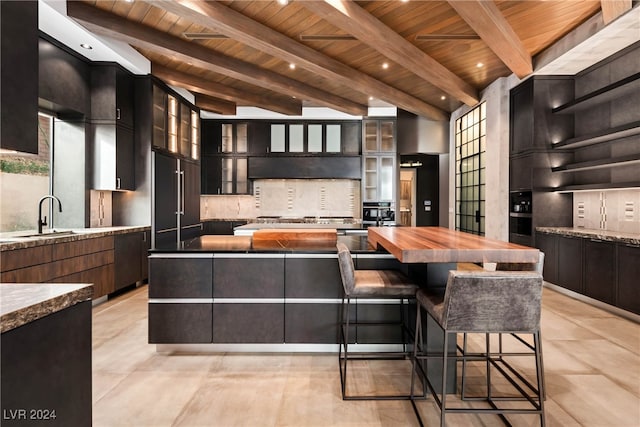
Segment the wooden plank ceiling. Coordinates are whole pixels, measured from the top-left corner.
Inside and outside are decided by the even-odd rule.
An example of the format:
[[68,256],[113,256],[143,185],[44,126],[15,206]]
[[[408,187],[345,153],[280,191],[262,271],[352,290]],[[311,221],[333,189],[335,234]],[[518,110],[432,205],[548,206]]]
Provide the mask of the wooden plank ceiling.
[[366,108],[382,101],[433,120],[447,120],[450,113],[462,104],[473,105],[478,102],[480,91],[496,79],[514,73],[522,78],[532,73],[531,58],[602,9],[600,0],[550,1],[459,0],[441,1],[352,1],[344,0],[292,1],[229,1],[175,0],[96,1],[68,2],[68,15],[95,33],[110,36],[129,43],[152,62],[152,73],[165,82],[193,91],[202,108],[225,114],[232,112],[236,106],[255,106],[289,115],[300,115],[302,106],[325,106],[351,114],[366,115]]

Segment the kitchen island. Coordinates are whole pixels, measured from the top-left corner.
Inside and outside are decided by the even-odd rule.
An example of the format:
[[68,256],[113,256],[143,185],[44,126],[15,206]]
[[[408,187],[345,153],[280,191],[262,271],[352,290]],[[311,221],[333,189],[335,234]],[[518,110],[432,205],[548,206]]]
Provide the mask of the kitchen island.
[[[352,252],[356,269],[407,269],[386,251],[377,251],[369,245],[366,235],[341,235],[334,229],[335,236],[331,239],[288,240],[280,239],[255,243],[252,236],[203,236],[184,242],[178,247],[160,247],[151,251],[149,289],[149,342],[157,344],[158,351],[307,351],[337,352],[339,312],[343,290],[337,259],[336,242],[345,243]],[[351,334],[359,345],[378,345],[396,349],[403,340],[396,328],[378,326],[365,328]],[[382,312],[391,319],[400,319],[399,300],[390,304],[370,299],[359,304],[357,316],[366,319]]]
[[0,399],[3,426],[43,425],[54,426],[90,426],[92,421],[91,320],[91,300],[94,286],[87,284],[5,284],[0,284],[1,376]]

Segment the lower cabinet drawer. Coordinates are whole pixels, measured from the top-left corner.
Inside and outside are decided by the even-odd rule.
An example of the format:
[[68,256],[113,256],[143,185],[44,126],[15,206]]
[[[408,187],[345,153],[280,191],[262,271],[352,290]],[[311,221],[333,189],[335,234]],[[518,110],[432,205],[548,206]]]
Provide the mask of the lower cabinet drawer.
[[[299,304],[291,303],[287,303],[285,310],[285,342],[292,343],[335,344],[339,342],[340,303]],[[355,334],[355,330],[352,329],[350,342],[354,342]]]
[[219,303],[213,305],[213,343],[284,343],[284,303]]
[[212,304],[208,303],[149,303],[149,343],[156,344],[199,343],[212,343]]

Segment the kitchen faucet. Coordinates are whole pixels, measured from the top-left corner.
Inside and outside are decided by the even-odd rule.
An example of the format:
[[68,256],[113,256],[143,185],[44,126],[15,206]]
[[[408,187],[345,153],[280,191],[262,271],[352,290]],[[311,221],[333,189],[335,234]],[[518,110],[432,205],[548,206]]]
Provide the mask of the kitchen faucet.
[[43,226],[47,226],[47,217],[45,216],[43,221],[42,218],[42,205],[44,200],[46,199],[50,199],[58,201],[59,207],[59,212],[62,212],[62,206],[60,200],[56,197],[52,195],[47,195],[42,197],[39,201],[39,205],[38,212],[39,210],[38,227],[38,234],[42,234],[43,230],[42,232]]

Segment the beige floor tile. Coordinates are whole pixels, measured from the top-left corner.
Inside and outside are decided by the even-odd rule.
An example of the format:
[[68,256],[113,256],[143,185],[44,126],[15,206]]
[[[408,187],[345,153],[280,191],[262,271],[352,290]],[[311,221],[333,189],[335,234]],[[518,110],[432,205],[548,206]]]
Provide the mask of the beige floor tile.
[[174,425],[187,427],[204,426],[275,426],[286,378],[282,375],[267,373],[263,374],[231,372],[227,374],[206,378],[190,400],[184,407]]
[[602,375],[563,375],[549,378],[547,384],[549,394],[553,396],[553,400],[584,427],[596,426],[632,426],[637,427],[640,423],[640,406],[637,398]]
[[[179,354],[157,353],[155,346],[148,344],[147,305],[148,286],[142,286],[93,308],[93,414],[95,426],[266,426],[416,426],[417,422],[409,401],[343,401],[341,397],[337,354]],[[546,288],[543,295],[542,335],[544,360],[548,392],[545,404],[547,427],[593,426],[608,427],[640,425],[640,325],[567,297]],[[350,364],[350,381],[358,391],[396,392],[409,383],[410,367],[406,361],[376,361]],[[448,427],[502,425],[496,416],[448,415]],[[439,425],[439,412],[434,402],[430,399],[416,402],[426,426]],[[535,372],[532,363],[523,358],[512,360],[512,364],[527,377],[532,379]],[[483,382],[483,366],[469,368],[469,384],[478,388]],[[536,416],[510,416],[515,426],[538,426]],[[471,348],[484,349],[484,335],[474,334],[469,339]],[[508,382],[493,375],[496,391],[507,391]],[[450,394],[448,400],[457,405],[469,405]],[[513,349],[519,346],[505,339],[505,348]],[[492,336],[493,349],[497,338]]]
[[93,427],[112,427],[127,426],[148,427],[171,426],[175,420],[198,389],[203,380],[203,375],[179,373],[151,372],[136,372],[129,375],[114,388],[94,404]]

